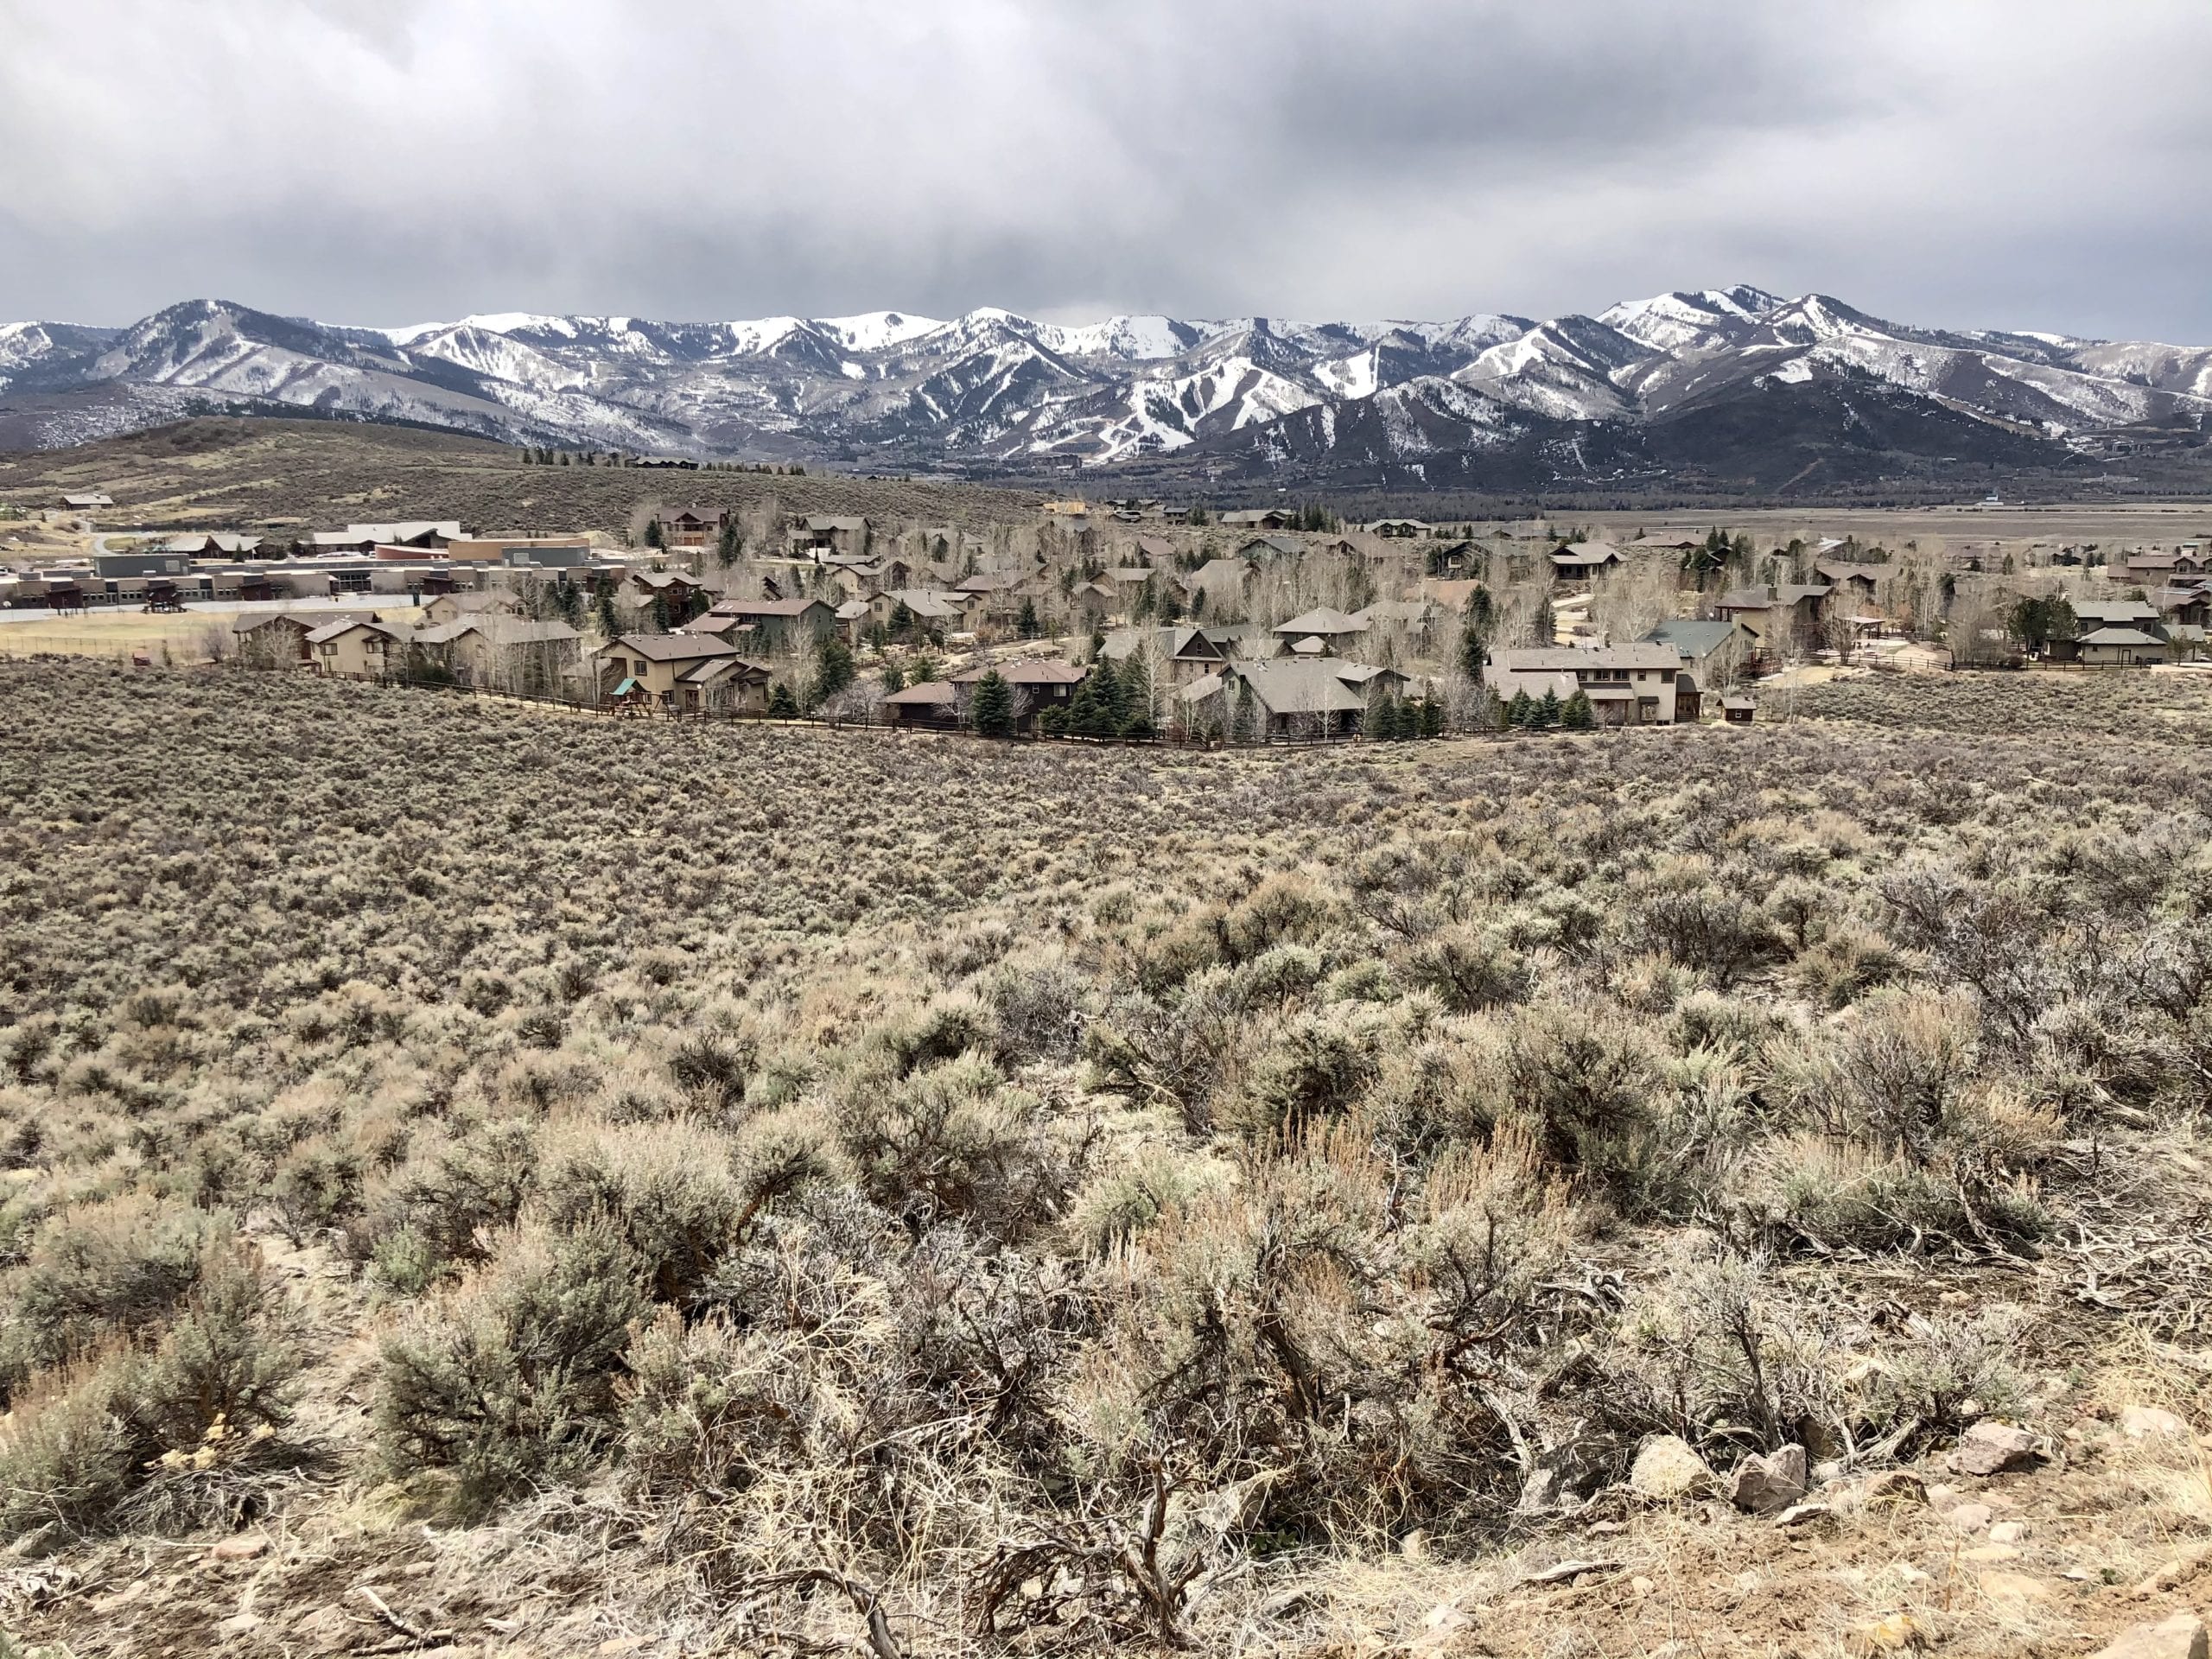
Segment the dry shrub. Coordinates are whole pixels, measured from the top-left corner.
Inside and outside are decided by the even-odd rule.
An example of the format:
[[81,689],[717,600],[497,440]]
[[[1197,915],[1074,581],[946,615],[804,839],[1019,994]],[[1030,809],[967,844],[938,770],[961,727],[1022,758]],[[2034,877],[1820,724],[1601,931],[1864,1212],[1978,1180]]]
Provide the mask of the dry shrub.
[[1039,1095],[1010,1085],[984,1053],[974,1052],[892,1080],[864,1072],[847,1083],[832,1113],[832,1131],[858,1186],[873,1202],[903,1217],[918,1232],[943,1219],[964,1218],[995,1236],[1012,1239],[1058,1215],[1081,1178],[1090,1139],[1084,1125],[1052,1110]]
[[410,1311],[381,1344],[379,1388],[374,1414],[378,1447],[392,1471],[449,1471],[464,1504],[479,1505],[540,1477],[575,1473],[596,1454],[612,1432],[619,1405],[616,1387],[633,1323],[647,1308],[639,1263],[610,1223],[595,1217],[557,1234],[529,1226],[499,1238],[494,1255],[454,1288]]
[[286,1417],[286,1398],[300,1363],[281,1306],[253,1259],[226,1238],[208,1242],[175,1318],[151,1344],[104,1347],[36,1380],[15,1405],[0,1444],[0,1529],[14,1535],[49,1521],[72,1529],[100,1527],[117,1519],[169,1531],[239,1519],[240,1478],[285,1450],[268,1442]]
[[204,1265],[228,1245],[228,1223],[202,1211],[162,1205],[148,1195],[127,1195],[71,1208],[45,1221],[30,1237],[28,1260],[7,1281],[8,1311],[0,1330],[0,1384],[10,1394],[35,1370],[51,1367],[162,1321],[200,1283]]
[[367,1214],[352,1238],[359,1252],[372,1257],[381,1277],[398,1289],[414,1292],[461,1266],[484,1261],[491,1236],[513,1224],[531,1189],[537,1159],[534,1132],[526,1123],[504,1118],[479,1123],[455,1137],[436,1139],[419,1147],[367,1197]]
[[725,1252],[736,1243],[754,1205],[730,1169],[728,1141],[703,1126],[681,1123],[615,1126],[569,1124],[547,1133],[543,1144],[533,1206],[556,1231],[576,1229],[602,1216],[610,1221],[639,1267],[650,1296],[657,1302],[683,1305],[694,1299]]
[[1434,994],[1447,1010],[1465,1014],[1524,1001],[1529,994],[1533,981],[1528,959],[1499,931],[1453,923],[1421,941],[1408,956],[1405,972],[1410,983]]

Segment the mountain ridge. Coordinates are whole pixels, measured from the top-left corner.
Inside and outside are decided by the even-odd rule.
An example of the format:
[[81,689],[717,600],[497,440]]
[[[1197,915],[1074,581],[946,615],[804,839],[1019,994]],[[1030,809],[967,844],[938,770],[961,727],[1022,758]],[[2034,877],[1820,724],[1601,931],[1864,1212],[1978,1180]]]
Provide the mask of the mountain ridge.
[[[1144,471],[1186,466],[1288,481],[1396,467],[1416,486],[1436,467],[1461,484],[1514,476],[1588,480],[1702,468],[1747,479],[1772,474],[1791,444],[1875,477],[1884,466],[1976,461],[2063,468],[2137,440],[2199,448],[2212,428],[2212,348],[2019,331],[1930,328],[1880,319],[1819,291],[1790,297],[1741,284],[1672,292],[1541,320],[1478,311],[1454,319],[1306,321],[1261,316],[1190,319],[1137,313],[1066,326],[988,306],[948,320],[897,311],[702,322],[509,312],[386,328],[327,324],[216,299],[189,299],[118,329],[39,321],[0,325],[0,410],[41,448],[173,418],[181,400],[246,413],[291,410],[438,426],[524,444],[945,472],[1017,473],[1074,466]],[[1868,429],[1912,435],[1904,448],[1867,443]],[[1686,453],[1683,435],[1699,430],[1719,447]]]

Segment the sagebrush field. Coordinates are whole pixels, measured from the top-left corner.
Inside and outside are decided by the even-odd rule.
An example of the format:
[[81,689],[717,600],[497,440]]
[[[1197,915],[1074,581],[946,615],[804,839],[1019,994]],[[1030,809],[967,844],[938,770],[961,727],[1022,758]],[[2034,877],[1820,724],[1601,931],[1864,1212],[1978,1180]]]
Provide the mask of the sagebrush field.
[[[1,1531],[16,1541],[0,1624],[79,1653],[588,1652],[1657,1652],[1838,1654],[1874,1618],[1955,1618],[1942,1585],[1789,1555],[1800,1535],[1699,1533],[1620,1484],[1653,1436],[1678,1436],[1714,1471],[1796,1445],[1837,1484],[1939,1453],[1985,1414],[2056,1428],[2138,1403],[2204,1419],[2212,1255],[2203,1138],[2212,1097],[2212,785],[2196,694],[2150,678],[1847,681],[1805,693],[1798,723],[1185,758],[879,734],[641,726],[236,671],[129,671],[53,661],[0,666]],[[1947,1630],[1951,1653],[2062,1652],[2133,1618],[2124,1586],[2212,1522],[2200,1454],[2119,1477],[2082,1588]],[[236,1558],[146,1552],[245,1534]],[[1664,1548],[1668,1603],[1630,1598]]]

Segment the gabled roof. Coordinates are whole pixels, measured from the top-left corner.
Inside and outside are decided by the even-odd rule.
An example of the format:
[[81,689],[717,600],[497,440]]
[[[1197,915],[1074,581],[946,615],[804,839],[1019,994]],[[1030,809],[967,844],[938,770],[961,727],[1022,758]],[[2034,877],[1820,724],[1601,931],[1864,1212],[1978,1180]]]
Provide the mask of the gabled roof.
[[1275,635],[1299,638],[1311,635],[1338,636],[1364,632],[1368,625],[1365,621],[1339,611],[1320,607],[1275,626],[1272,631]]
[[725,515],[723,510],[709,506],[693,505],[679,509],[666,515],[662,522],[668,524],[681,522],[695,524],[718,524]]
[[766,681],[770,677],[770,670],[734,655],[710,658],[676,677],[686,683],[704,686],[726,679]]
[[710,615],[741,619],[765,617],[798,617],[817,606],[835,611],[825,601],[810,596],[784,600],[757,600],[745,601],[723,599],[711,607]]
[[1087,677],[1087,671],[1081,666],[1060,661],[1031,658],[973,668],[950,677],[954,684],[976,683],[995,671],[1008,685],[1052,684],[1075,684]]
[[864,517],[852,517],[825,515],[809,515],[804,521],[804,528],[810,532],[849,532],[867,528],[868,522]]
[[1679,670],[1681,652],[1673,645],[1656,642],[1640,642],[1632,644],[1593,648],[1574,647],[1539,647],[1507,650],[1493,653],[1491,662],[1503,671],[1519,674],[1576,671],[1592,669],[1660,671]]
[[2071,607],[2077,620],[2088,623],[2121,625],[2133,622],[2155,623],[2158,617],[2158,608],[2149,601],[2126,600],[2075,602]]
[[1319,714],[1364,711],[1366,697],[1344,683],[1332,662],[1289,659],[1275,659],[1238,664],[1230,672],[1251,684],[1255,697],[1276,714]]
[[1822,598],[1831,592],[1830,586],[1823,583],[1805,583],[1756,586],[1728,592],[1718,601],[1718,608],[1724,610],[1750,610],[1766,609],[1779,605],[1792,605],[1803,600]]
[[2139,630],[2118,626],[2107,626],[2078,636],[2076,642],[2080,645],[2164,647],[2167,641]]
[[1550,556],[1554,565],[1573,568],[1592,568],[1619,561],[1622,557],[1620,550],[1610,543],[1593,541],[1579,543],[1562,544],[1552,550]]
[[473,632],[498,646],[557,643],[580,639],[579,631],[563,623],[550,620],[540,621],[497,613],[461,618],[452,622],[416,629],[413,638],[423,644],[447,644]]
[[738,646],[709,636],[693,633],[677,633],[664,635],[623,634],[602,648],[609,652],[619,649],[652,662],[680,662],[738,655]]
[[917,683],[886,696],[883,701],[886,705],[906,707],[950,707],[957,702],[955,686],[949,681],[931,681]]
[[1379,624],[1402,623],[1411,625],[1428,621],[1439,613],[1439,607],[1427,600],[1377,601],[1352,614],[1353,620],[1369,626]]
[[1294,539],[1280,536],[1266,535],[1249,539],[1240,545],[1238,551],[1240,556],[1249,555],[1256,549],[1266,554],[1280,556],[1298,556],[1304,551],[1302,544]]
[[334,639],[355,629],[366,629],[394,640],[403,639],[406,637],[403,631],[380,622],[360,618],[341,618],[312,629],[304,638],[310,643],[319,644]]
[[639,585],[658,590],[680,587],[696,588],[703,587],[702,580],[683,572],[671,571],[632,571],[632,579]]
[[1834,560],[1815,561],[1815,571],[1832,582],[1855,580],[1861,580],[1878,583],[1885,567],[1877,564]]
[[1660,643],[1674,646],[1683,658],[1694,660],[1704,658],[1737,637],[1741,630],[1732,619],[1676,619],[1662,622],[1644,634],[1638,643]]

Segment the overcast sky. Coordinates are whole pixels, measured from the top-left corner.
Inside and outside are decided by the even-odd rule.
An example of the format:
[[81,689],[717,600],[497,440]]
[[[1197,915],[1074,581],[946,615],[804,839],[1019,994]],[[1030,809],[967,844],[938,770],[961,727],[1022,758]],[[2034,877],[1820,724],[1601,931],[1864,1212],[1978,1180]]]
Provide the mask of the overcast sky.
[[518,308],[701,320],[896,308],[942,317],[987,303],[1068,321],[1125,310],[1325,319],[1589,312],[1622,297],[1745,280],[1791,294],[1818,289],[1878,314],[1929,325],[2030,327],[2212,344],[2212,6],[2202,0],[0,0],[0,316],[121,323],[184,297],[216,296],[329,321],[391,325]]

